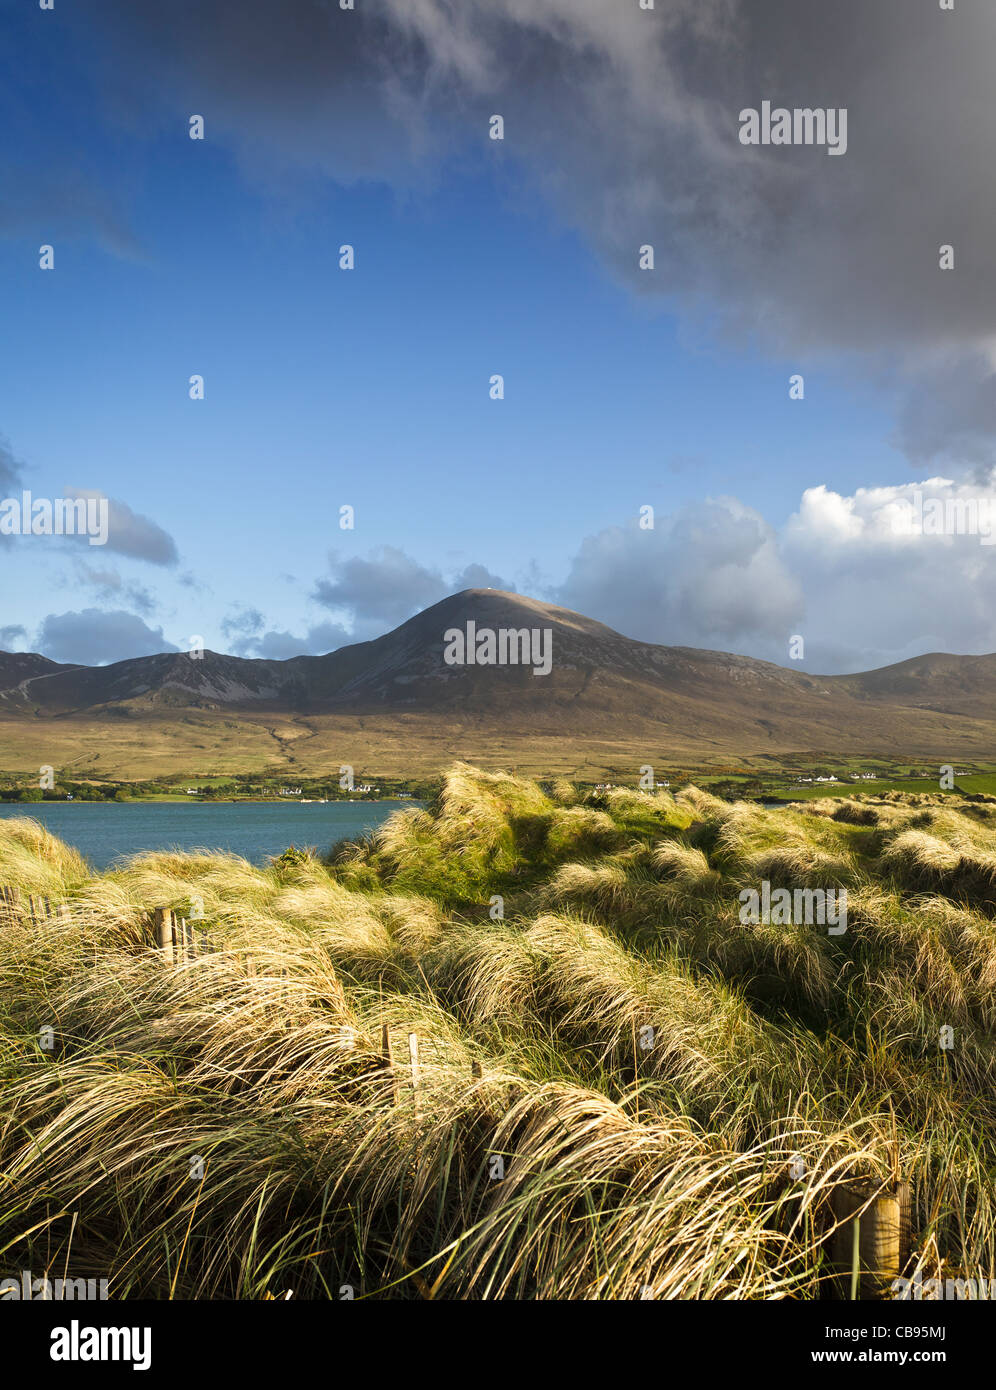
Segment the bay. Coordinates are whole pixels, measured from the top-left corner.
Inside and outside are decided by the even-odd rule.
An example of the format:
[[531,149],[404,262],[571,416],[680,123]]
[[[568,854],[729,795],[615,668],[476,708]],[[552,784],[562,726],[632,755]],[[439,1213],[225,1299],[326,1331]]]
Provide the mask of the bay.
[[79,850],[96,870],[103,871],[116,860],[149,850],[223,850],[238,854],[259,866],[294,843],[298,848],[315,847],[322,854],[337,840],[358,838],[376,828],[398,810],[422,805],[412,800],[387,800],[372,802],[196,803],[168,802],[101,803],[91,802],[16,803],[0,805],[0,817],[29,816],[63,841]]

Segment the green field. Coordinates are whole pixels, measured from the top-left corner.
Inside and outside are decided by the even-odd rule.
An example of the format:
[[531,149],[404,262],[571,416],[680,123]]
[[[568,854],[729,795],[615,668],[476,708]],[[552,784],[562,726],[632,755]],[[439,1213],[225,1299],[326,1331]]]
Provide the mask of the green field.
[[[718,772],[713,768],[688,769],[688,775],[699,786],[750,799],[805,800],[827,797],[846,797],[887,794],[891,792],[936,795],[953,794],[996,795],[996,766],[954,763],[954,786],[951,792],[942,791],[940,769],[927,771],[920,765],[892,765],[876,760],[855,760],[827,765],[815,760],[794,759],[776,763],[772,759],[756,768]],[[837,782],[800,781],[800,777],[837,776]]]
[[941,796],[950,795],[956,798],[960,792],[973,794],[996,795],[996,774],[979,774],[955,777],[955,786],[950,793],[939,791],[938,778],[885,778],[866,781],[808,786],[785,781],[773,783],[771,789],[772,795],[791,800],[812,799],[829,796],[847,797],[857,795],[881,795],[889,792],[912,793]]

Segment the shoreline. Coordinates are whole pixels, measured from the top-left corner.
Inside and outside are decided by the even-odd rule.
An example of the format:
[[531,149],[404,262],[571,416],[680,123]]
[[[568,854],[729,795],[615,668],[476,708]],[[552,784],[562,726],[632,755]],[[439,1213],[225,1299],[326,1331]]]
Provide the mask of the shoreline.
[[412,797],[365,797],[360,799],[336,798],[327,800],[271,797],[206,798],[168,795],[158,796],[133,796],[119,801],[112,798],[88,799],[75,798],[71,801],[65,798],[20,802],[0,802],[0,810],[4,807],[26,808],[57,805],[112,806],[123,806],[141,804],[182,804],[208,806],[243,804],[255,804],[277,806],[306,805],[358,805],[381,804],[389,802],[418,805],[423,804],[419,799]]

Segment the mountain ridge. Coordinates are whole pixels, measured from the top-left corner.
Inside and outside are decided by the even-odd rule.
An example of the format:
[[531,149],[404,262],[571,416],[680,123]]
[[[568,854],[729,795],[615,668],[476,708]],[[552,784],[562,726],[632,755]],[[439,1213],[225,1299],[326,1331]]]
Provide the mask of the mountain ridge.
[[[221,744],[251,748],[253,759],[298,768],[305,749],[316,758],[337,740],[446,760],[436,749],[453,744],[469,759],[499,750],[513,760],[524,746],[598,751],[603,766],[611,748],[647,748],[680,748],[705,759],[736,754],[764,756],[799,750],[909,756],[992,758],[996,742],[996,654],[969,657],[937,652],[854,675],[814,675],[743,655],[641,642],[572,610],[499,590],[464,590],[429,607],[378,638],[321,655],[276,660],[167,652],[97,667],[56,663],[36,654],[0,654],[0,767],[39,756],[51,764],[72,730],[97,744],[82,756],[95,762],[120,746],[120,757],[148,761],[155,738],[166,737],[181,766],[199,766]],[[480,628],[551,629],[554,660],[549,675],[534,675],[531,665],[450,665],[443,659],[447,633],[472,621]]]
[[[384,682],[409,683],[416,677],[449,679],[468,668],[447,667],[441,658],[446,630],[474,621],[478,628],[520,628],[538,620],[552,629],[555,665],[570,668],[600,664],[605,668],[644,674],[648,665],[678,680],[723,671],[787,682],[801,692],[826,688],[872,694],[922,693],[924,679],[941,670],[958,690],[972,689],[978,682],[965,679],[978,672],[996,688],[996,654],[965,656],[937,652],[847,676],[812,674],[751,657],[709,649],[658,644],[628,637],[575,611],[506,591],[471,589],[446,597],[376,639],[339,648],[323,655],[270,659],[232,656],[207,649],[199,659],[180,651],[130,658],[103,666],[55,662],[37,653],[0,653],[0,701],[30,705],[35,695],[40,707],[68,711],[143,697],[170,688],[226,704],[319,700],[344,705],[385,690]],[[523,674],[520,669],[484,666],[476,668],[492,675]]]

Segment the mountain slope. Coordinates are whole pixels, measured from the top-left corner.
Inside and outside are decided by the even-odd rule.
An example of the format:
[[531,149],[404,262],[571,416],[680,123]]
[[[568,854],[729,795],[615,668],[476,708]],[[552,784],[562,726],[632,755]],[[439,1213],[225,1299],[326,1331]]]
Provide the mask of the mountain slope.
[[[467,757],[488,747],[515,749],[540,740],[559,746],[631,748],[645,760],[660,746],[697,752],[702,758],[811,750],[990,759],[996,746],[996,655],[969,657],[935,654],[852,676],[818,677],[738,655],[639,642],[572,611],[499,590],[468,590],[445,599],[375,640],[321,656],[267,662],[206,653],[201,660],[173,652],[100,667],[61,666],[35,655],[0,655],[0,766],[13,766],[4,750],[23,751],[26,729],[59,724],[128,723],[134,727],[133,749],[171,717],[184,726],[169,735],[185,767],[193,748],[213,748],[212,720],[231,727],[265,729],[286,765],[295,766],[306,742],[316,756],[334,727],[350,738],[377,725],[385,747],[405,728],[411,738],[436,745],[446,730],[458,734]],[[530,665],[448,665],[443,658],[447,632],[481,628],[549,632],[553,662],[549,674],[537,676]]]

